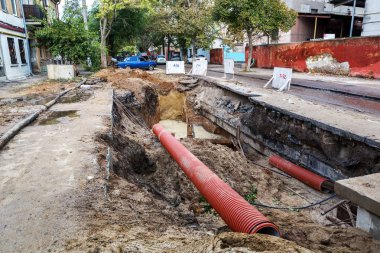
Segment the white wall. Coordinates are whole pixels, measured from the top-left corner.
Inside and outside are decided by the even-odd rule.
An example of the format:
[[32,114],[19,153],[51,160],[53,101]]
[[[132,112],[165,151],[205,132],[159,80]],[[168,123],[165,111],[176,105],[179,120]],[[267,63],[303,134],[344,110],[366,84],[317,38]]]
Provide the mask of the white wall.
[[[31,74],[30,68],[29,63],[30,65],[27,44],[27,42],[25,38],[21,38],[13,36],[1,34],[0,37],[0,41],[2,52],[5,69],[5,71],[7,79],[12,80],[16,79],[23,78]],[[17,61],[18,63],[13,65],[11,64],[11,60],[9,51],[7,38],[9,37],[14,39],[14,44],[16,53]],[[19,39],[23,40],[24,46],[25,56],[26,60],[26,64],[21,64],[21,59],[19,47]]]

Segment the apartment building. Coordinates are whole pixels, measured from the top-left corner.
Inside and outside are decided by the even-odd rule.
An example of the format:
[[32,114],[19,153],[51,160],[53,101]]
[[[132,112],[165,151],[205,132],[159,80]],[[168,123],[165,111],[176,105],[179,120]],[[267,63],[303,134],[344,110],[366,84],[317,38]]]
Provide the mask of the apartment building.
[[[37,27],[42,26],[42,22],[40,20],[44,19],[46,15],[51,18],[56,17],[57,19],[59,14],[58,10],[59,0],[23,0],[23,7],[25,15],[25,21],[28,27],[33,26]],[[32,68],[33,73],[47,72],[47,62],[52,58],[46,47],[38,47],[37,42],[33,37],[33,33],[29,33],[30,57]]]
[[29,57],[29,49],[26,31],[26,25],[24,21],[21,0],[0,0],[0,80],[12,80],[26,77],[31,74],[31,71]]
[[355,10],[352,5],[336,5],[330,0],[285,0],[288,7],[298,12],[298,14],[295,26],[288,33],[281,33],[279,37],[279,43],[283,43],[296,42],[328,38],[328,39],[350,37],[352,16],[354,15],[354,21],[353,25],[352,36],[361,36],[362,24],[364,13],[364,4],[357,4]]

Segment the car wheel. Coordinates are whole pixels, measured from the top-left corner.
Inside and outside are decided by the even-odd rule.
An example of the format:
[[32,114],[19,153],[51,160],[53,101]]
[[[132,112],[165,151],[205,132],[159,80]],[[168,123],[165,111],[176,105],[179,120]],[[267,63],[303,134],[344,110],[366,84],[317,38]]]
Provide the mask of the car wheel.
[[150,65],[149,68],[149,70],[154,70],[154,66],[152,65]]

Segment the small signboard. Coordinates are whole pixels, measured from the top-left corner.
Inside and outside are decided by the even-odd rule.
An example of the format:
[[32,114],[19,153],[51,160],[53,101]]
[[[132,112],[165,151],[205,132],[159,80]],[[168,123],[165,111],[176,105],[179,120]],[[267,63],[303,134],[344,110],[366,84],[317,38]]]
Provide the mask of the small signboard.
[[202,76],[206,76],[207,74],[207,70],[208,64],[207,59],[199,58],[201,59],[198,59],[194,62],[193,63],[192,72],[191,70],[192,75]]
[[226,74],[230,74],[234,75],[234,60],[232,59],[225,59],[223,65],[224,63],[224,71],[226,77]]
[[184,61],[167,61],[166,64],[166,74],[185,74],[185,68]]
[[289,90],[292,76],[292,69],[290,68],[281,68],[275,67],[273,73],[273,77],[268,81],[264,87],[264,88],[268,86],[271,82],[272,84],[272,88],[279,89],[277,90],[282,91],[285,89]]

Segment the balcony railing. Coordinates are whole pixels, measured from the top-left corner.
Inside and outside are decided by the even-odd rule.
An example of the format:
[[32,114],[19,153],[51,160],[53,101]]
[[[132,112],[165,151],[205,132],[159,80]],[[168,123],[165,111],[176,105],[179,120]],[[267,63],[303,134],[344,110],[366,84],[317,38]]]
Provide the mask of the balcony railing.
[[43,19],[45,16],[44,12],[42,11],[40,6],[36,5],[23,5],[25,17],[26,20],[41,19]]

